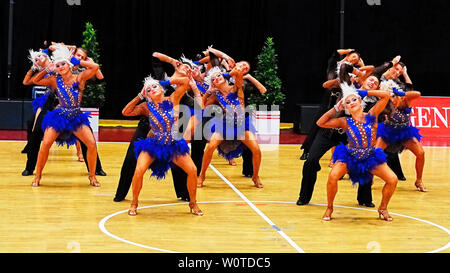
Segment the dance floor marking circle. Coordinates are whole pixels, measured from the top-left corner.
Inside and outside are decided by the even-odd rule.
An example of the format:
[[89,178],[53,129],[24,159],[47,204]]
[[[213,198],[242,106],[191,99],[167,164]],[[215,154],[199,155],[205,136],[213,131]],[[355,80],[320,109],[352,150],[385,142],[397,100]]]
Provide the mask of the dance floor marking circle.
[[[130,241],[113,234],[106,229],[105,225],[108,220],[120,214],[129,212],[127,210],[123,210],[111,214],[103,218],[99,223],[99,229],[108,236],[110,237],[128,244],[152,250],[168,253],[180,253],[176,251],[158,248],[153,247],[145,245]],[[406,218],[428,224],[440,229],[450,235],[450,231],[446,228],[442,226],[432,222],[418,218],[402,214],[392,212],[388,212],[393,215]],[[171,203],[154,205],[144,206],[137,209],[139,210],[158,207],[180,205],[186,205],[186,202],[181,202],[177,203]],[[242,199],[238,201],[212,201],[196,202],[202,204],[227,203],[242,203]],[[263,203],[286,204],[295,204],[295,202],[279,201],[250,201],[253,203]],[[364,211],[377,212],[377,210],[355,207],[335,205],[335,207],[343,208],[360,210]],[[450,241],[446,245],[440,248],[429,251],[426,253],[436,253],[448,249],[450,246]],[[325,204],[321,204],[311,203],[308,205],[321,206],[328,206]],[[273,226],[276,231],[278,226]]]

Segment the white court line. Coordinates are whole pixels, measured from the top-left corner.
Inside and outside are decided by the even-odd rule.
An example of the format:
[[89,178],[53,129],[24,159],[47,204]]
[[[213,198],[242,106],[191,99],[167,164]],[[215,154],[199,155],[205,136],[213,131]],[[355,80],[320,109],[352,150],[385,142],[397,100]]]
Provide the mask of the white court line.
[[[108,236],[120,241],[133,245],[162,252],[173,253],[180,253],[180,252],[152,247],[133,242],[112,234],[106,229],[105,224],[109,219],[122,213],[127,213],[127,210],[123,210],[109,215],[102,219],[99,223],[99,229],[103,232]],[[421,222],[434,226],[444,231],[450,236],[450,231],[444,227],[429,221],[413,217],[392,212],[390,214],[399,216],[407,218]],[[153,205],[146,206],[138,208],[138,210],[157,207],[168,206],[183,205],[189,203],[183,202],[179,202],[177,203],[172,203]],[[201,204],[230,203],[240,203],[243,201],[234,201],[229,200],[225,201],[200,201],[197,203]],[[258,201],[254,200],[253,203],[264,203],[287,204],[295,204],[295,202],[285,201],[271,201],[267,200],[263,201]],[[354,207],[338,205],[335,205],[335,207],[360,210],[362,211],[377,212],[376,210],[372,209]],[[450,242],[444,246],[434,250],[428,251],[428,253],[437,253],[444,250],[448,249],[450,246]],[[321,206],[327,206],[326,204],[322,204],[310,203],[310,205]]]
[[305,251],[301,248],[288,236],[279,228],[261,211],[243,194],[226,178],[211,164],[208,166],[226,183],[252,208],[255,212],[259,215],[272,227],[287,241],[290,245],[300,253],[305,253]]
[[180,253],[178,252],[174,252],[174,251],[156,248],[141,244],[130,241],[117,236],[109,232],[105,227],[105,225],[106,221],[115,216],[119,214],[126,213],[128,212],[128,210],[124,210],[112,214],[105,217],[100,221],[98,227],[99,225],[100,230],[106,234],[107,235],[115,239],[129,244],[148,249],[169,253]]

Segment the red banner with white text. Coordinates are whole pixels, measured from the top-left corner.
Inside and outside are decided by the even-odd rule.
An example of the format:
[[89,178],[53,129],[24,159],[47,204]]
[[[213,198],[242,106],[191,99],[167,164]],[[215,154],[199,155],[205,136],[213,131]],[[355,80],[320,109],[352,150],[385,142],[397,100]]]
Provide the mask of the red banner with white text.
[[420,134],[426,138],[429,137],[450,137],[450,97],[420,97],[412,102],[413,110],[412,108],[411,121],[412,125],[420,130]]

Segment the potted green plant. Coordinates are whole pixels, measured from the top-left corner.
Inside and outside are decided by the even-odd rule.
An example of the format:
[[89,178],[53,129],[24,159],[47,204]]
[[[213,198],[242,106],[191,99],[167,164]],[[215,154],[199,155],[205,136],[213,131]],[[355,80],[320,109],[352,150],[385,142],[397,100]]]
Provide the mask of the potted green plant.
[[[85,111],[91,112],[91,126],[94,132],[98,132],[99,116],[99,109],[104,105],[105,101],[105,89],[106,83],[103,81],[99,81],[94,78],[94,79],[87,81],[86,83],[82,101],[82,110]],[[96,31],[91,23],[87,22],[85,30],[82,35],[83,35],[83,39],[82,48],[86,50],[88,55],[94,62],[98,63],[101,69],[100,59],[100,55],[99,46],[97,39]]]
[[254,77],[266,87],[267,91],[263,94],[252,93],[248,99],[248,104],[252,105],[256,108],[255,125],[259,135],[279,135],[280,129],[280,107],[284,104],[286,97],[282,90],[282,80],[277,76],[278,68],[278,62],[273,40],[273,38],[268,37],[265,42],[260,54],[258,55],[256,68],[254,72]]

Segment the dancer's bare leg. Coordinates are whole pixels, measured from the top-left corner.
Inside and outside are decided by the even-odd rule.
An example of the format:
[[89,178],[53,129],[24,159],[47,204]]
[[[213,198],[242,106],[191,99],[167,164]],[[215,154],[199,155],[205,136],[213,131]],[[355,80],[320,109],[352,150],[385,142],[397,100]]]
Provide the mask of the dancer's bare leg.
[[206,176],[206,171],[211,161],[214,152],[223,140],[220,134],[216,133],[214,133],[211,137],[209,142],[205,149],[203,157],[202,166],[202,167],[197,183],[197,187],[202,187]]
[[246,131],[245,134],[245,139],[241,141],[250,149],[252,153],[253,173],[252,179],[255,185],[255,187],[259,188],[263,188],[263,185],[260,180],[259,176],[259,172],[261,161],[261,151],[256,138],[255,134],[250,131]]
[[143,181],[143,177],[149,167],[153,161],[153,160],[149,154],[145,152],[141,152],[138,157],[135,171],[134,175],[132,179],[132,189],[133,197],[128,214],[132,216],[133,216],[137,215],[138,199],[140,192],[142,188]]
[[56,139],[59,135],[57,131],[52,128],[47,128],[44,133],[44,135],[41,146],[39,152],[36,167],[36,171],[33,182],[32,181],[32,186],[36,187],[40,185],[40,181],[42,176],[42,172],[48,159],[49,151],[52,145]]
[[333,210],[333,206],[334,200],[338,190],[338,182],[341,177],[347,173],[347,171],[346,164],[341,162],[338,162],[334,163],[331,171],[330,172],[327,183],[327,201],[328,203],[327,208],[322,218],[322,219],[326,221],[330,221]]
[[381,178],[381,179],[385,181],[385,185],[383,186],[382,193],[382,199],[378,210],[380,217],[387,221],[392,221],[392,218],[387,211],[387,207],[390,200],[395,191],[398,179],[394,172],[390,169],[386,163],[381,164],[377,168],[372,171],[372,174],[377,176]]
[[81,150],[81,146],[79,141],[77,139],[76,146],[76,150],[79,163],[80,162],[84,162],[84,160]]
[[419,141],[415,138],[414,139],[406,141],[404,144],[406,148],[410,150],[416,157],[415,167],[416,171],[416,180],[415,185],[418,190],[422,192],[426,192],[427,190],[424,185],[422,181],[422,177],[423,173],[425,158],[425,153],[423,148]]
[[190,198],[189,206],[192,214],[201,216],[203,214],[197,204],[196,196],[197,186],[197,169],[192,159],[188,154],[184,156],[180,156],[174,159],[173,162],[187,173],[187,186]]
[[97,187],[101,186],[99,185],[101,184],[97,181],[95,173],[97,160],[97,148],[95,139],[93,134],[89,127],[85,125],[82,125],[75,133],[74,131],[75,136],[79,138],[87,147],[87,159],[89,170],[89,180],[91,185]]

